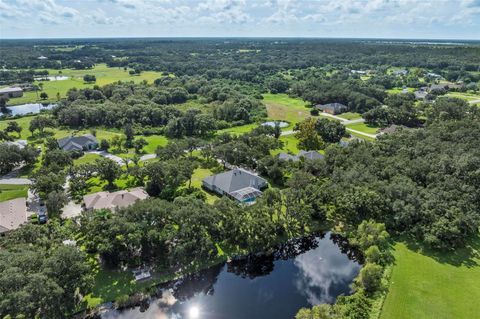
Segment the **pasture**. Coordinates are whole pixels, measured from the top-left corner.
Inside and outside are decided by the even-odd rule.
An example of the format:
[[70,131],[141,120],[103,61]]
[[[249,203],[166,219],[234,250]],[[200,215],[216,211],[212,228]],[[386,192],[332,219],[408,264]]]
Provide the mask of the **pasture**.
[[278,120],[290,122],[292,124],[298,123],[306,118],[310,117],[310,108],[307,107],[308,103],[299,98],[294,98],[290,97],[286,94],[263,94],[263,101],[266,106],[267,110],[268,118],[272,120]]

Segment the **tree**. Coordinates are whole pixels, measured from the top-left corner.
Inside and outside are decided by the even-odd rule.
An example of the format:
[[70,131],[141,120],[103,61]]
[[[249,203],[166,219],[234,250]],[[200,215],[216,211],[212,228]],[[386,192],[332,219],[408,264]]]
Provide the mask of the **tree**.
[[148,145],[148,142],[143,138],[138,138],[133,142],[133,146],[135,150],[135,153],[139,154],[140,153],[141,153],[144,147]]
[[110,143],[105,139],[101,139],[100,142],[99,148],[104,151],[108,151],[110,147]]
[[22,152],[17,146],[5,144],[0,144],[0,174],[2,175],[8,173],[17,166],[21,164],[23,160]]
[[44,135],[44,129],[48,127],[55,127],[55,122],[52,118],[40,115],[33,118],[30,123],[29,128],[32,134],[32,136],[36,129],[37,130],[39,131],[40,135]]
[[10,121],[9,123],[8,121],[7,128],[6,127],[5,131],[10,133],[11,132],[17,132],[19,139],[21,136],[22,127],[17,123],[19,122],[14,121]]
[[68,198],[64,192],[62,191],[53,191],[47,195],[46,204],[47,210],[50,218],[59,217],[62,212],[63,207],[68,203]]
[[96,160],[95,162],[95,166],[100,178],[108,182],[108,188],[113,190],[114,186],[113,182],[119,177],[120,177],[121,171],[121,170],[118,164],[114,161],[110,159],[101,157],[103,158],[101,158]]
[[296,131],[295,136],[299,141],[298,145],[300,149],[307,150],[318,150],[324,147],[323,141],[321,137],[317,132],[316,125],[316,120],[312,118],[309,118],[299,123],[298,123],[294,129]]
[[315,127],[317,133],[321,136],[322,140],[328,143],[338,143],[346,134],[346,130],[344,125],[339,122],[322,118],[316,120]]
[[364,288],[367,294],[373,294],[381,288],[381,281],[383,274],[383,268],[379,265],[372,263],[366,263],[360,271],[359,275],[356,279],[356,283],[360,285],[363,289]]
[[190,179],[194,169],[184,160],[177,159],[172,161],[166,161],[150,163],[146,167],[147,184],[146,189],[149,195],[171,200],[175,197],[175,193],[178,187]]
[[85,75],[84,75],[83,79],[85,82],[90,83],[96,82],[96,77],[95,75],[91,75],[87,74]]
[[44,100],[46,100],[48,98],[48,94],[46,92],[42,92],[41,94],[40,92],[40,98]]
[[31,189],[36,193],[42,198],[45,199],[49,193],[56,191],[62,191],[65,180],[65,176],[61,173],[48,172],[40,171],[35,175],[33,184],[31,185]]
[[127,124],[124,128],[125,140],[125,146],[126,148],[130,148],[133,146],[134,132],[131,124]]

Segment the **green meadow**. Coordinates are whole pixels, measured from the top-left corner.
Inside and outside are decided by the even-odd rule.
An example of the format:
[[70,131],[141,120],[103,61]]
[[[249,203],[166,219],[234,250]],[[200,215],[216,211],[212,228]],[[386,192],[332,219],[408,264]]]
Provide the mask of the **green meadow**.
[[415,248],[408,247],[405,243],[397,243],[394,247],[395,264],[393,268],[389,286],[389,291],[384,303],[380,319],[398,319],[411,318],[434,319],[470,319],[479,317],[480,283],[480,238],[479,237],[466,248],[442,253],[435,253],[423,252]]
[[[44,92],[48,94],[48,98],[45,102],[53,102],[57,101],[57,93],[64,99],[68,90],[75,87],[79,89],[88,87],[92,88],[95,84],[101,86],[115,82],[120,81],[126,82],[131,81],[138,83],[144,81],[151,83],[156,79],[162,76],[162,72],[145,71],[138,75],[130,75],[128,69],[118,68],[111,68],[104,64],[99,64],[90,69],[83,70],[65,69],[60,70],[52,69],[47,69],[49,76],[66,76],[70,79],[57,81],[35,81],[34,84],[39,85],[43,85],[43,90],[36,92],[31,91],[25,92],[23,96],[18,98],[11,98],[7,104],[12,105],[42,101],[39,97],[40,93]],[[96,83],[84,83],[83,76],[87,74],[95,75],[96,79]]]

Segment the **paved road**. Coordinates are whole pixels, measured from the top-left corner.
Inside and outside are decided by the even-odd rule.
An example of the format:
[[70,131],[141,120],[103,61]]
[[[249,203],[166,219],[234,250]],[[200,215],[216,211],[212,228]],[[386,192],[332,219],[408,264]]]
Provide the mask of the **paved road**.
[[[88,153],[96,154],[112,160],[116,162],[117,164],[121,166],[125,165],[125,164],[124,160],[120,157],[109,153],[105,151],[89,151]],[[130,163],[130,160],[129,161]]]
[[156,158],[156,154],[147,154],[145,155],[144,155],[140,157],[140,161],[144,161]]
[[480,99],[476,100],[472,100],[468,102],[471,104],[473,104],[480,103]]

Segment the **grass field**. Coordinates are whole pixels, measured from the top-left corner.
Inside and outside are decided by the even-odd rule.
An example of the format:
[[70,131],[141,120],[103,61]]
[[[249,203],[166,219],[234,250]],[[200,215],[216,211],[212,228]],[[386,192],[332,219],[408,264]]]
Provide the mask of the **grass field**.
[[250,132],[252,130],[260,125],[261,124],[253,123],[252,124],[248,124],[240,126],[237,126],[225,129],[219,130],[218,129],[217,134],[225,133],[229,133],[238,135]]
[[289,153],[297,154],[299,152],[298,145],[298,140],[296,139],[294,134],[289,134],[291,135],[285,135],[280,137],[279,140],[283,142],[284,144],[283,148],[275,150],[271,151],[272,155],[275,155],[282,152]]
[[446,96],[451,97],[455,97],[463,99],[467,101],[469,101],[480,100],[480,93],[466,92],[450,92],[445,95]]
[[194,187],[201,189],[205,194],[207,198],[207,202],[211,204],[216,201],[219,197],[216,196],[203,190],[201,186],[202,186],[202,179],[206,177],[214,174],[210,169],[202,168],[198,168],[196,169],[195,169],[193,174],[192,177],[192,182],[191,186]]
[[347,128],[353,129],[364,133],[371,134],[376,134],[378,130],[378,127],[376,127],[370,126],[364,123],[353,123],[355,124],[346,125]]
[[0,187],[0,202],[22,197],[27,197],[28,185],[5,185],[1,184]]
[[165,146],[168,142],[168,138],[162,135],[152,135],[150,136],[137,136],[136,138],[142,137],[143,138],[148,142],[148,145],[143,148],[143,151],[148,154],[152,154],[154,153],[158,146]]
[[[398,94],[403,92],[403,88],[400,88],[396,87],[398,88],[387,89],[386,92],[392,94]],[[412,93],[417,89],[413,88],[408,87],[408,89],[407,87],[408,92],[412,92]]]
[[[1,120],[0,123],[0,130],[4,130],[7,126],[9,122],[14,121],[18,123],[22,129],[21,135],[20,139],[26,139],[32,135],[28,129],[28,128],[32,119],[35,117],[33,116],[28,116],[20,118],[9,120]],[[16,139],[16,134],[15,137]]]
[[421,318],[426,319],[467,319],[479,317],[480,309],[478,302],[480,298],[480,237],[467,249],[461,249],[441,254],[423,254],[407,247],[404,243],[397,243],[394,247],[395,263],[390,282],[390,286],[380,318],[385,319]]
[[352,112],[347,112],[345,113],[344,113],[337,115],[339,117],[348,120],[353,120],[362,118],[361,114]]
[[267,109],[268,117],[273,120],[278,120],[290,122],[292,124],[299,122],[310,116],[310,110],[311,109],[307,108],[308,103],[299,98],[294,98],[290,97],[286,94],[263,94],[263,101]]
[[[85,70],[62,69],[62,70],[47,69],[49,72],[49,76],[66,76],[70,79],[58,81],[35,81],[34,84],[43,83],[43,91],[49,95],[47,101],[52,102],[57,101],[57,93],[59,93],[61,98],[65,97],[67,91],[71,88],[75,87],[79,89],[89,87],[93,87],[95,84],[101,86],[118,81],[133,81],[137,83],[145,80],[150,83],[162,76],[161,72],[147,71],[142,72],[140,75],[131,75],[122,68],[110,68],[105,65],[107,64],[97,64],[94,68]],[[24,96],[17,98],[11,98],[7,104],[12,105],[35,102],[40,100],[37,96],[36,92],[24,92]],[[96,75],[96,83],[87,84],[83,80],[83,76],[87,74]],[[60,70],[62,73],[58,74]]]
[[87,153],[81,157],[73,161],[74,166],[81,165],[81,164],[94,163],[96,159],[103,157],[97,154]]

